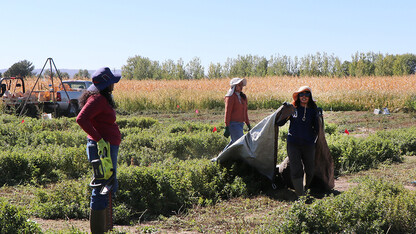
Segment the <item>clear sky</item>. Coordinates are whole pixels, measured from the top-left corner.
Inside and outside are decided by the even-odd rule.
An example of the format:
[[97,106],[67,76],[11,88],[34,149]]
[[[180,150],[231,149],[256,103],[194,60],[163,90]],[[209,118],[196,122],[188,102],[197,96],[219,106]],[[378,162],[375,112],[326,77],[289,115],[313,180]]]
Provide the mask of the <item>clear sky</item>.
[[118,69],[127,64],[127,59],[137,55],[161,62],[171,59],[176,63],[181,57],[185,64],[198,56],[206,71],[211,62],[223,64],[229,58],[236,58],[240,55],[253,55],[262,56],[268,59],[273,55],[302,56],[319,52],[337,56],[342,60],[351,60],[351,56],[356,52],[369,52],[395,54],[416,53],[416,29],[415,25],[416,1],[412,0],[272,0],[257,0],[253,1],[237,0],[142,0],[97,1],[93,0],[40,0],[12,1],[0,0],[0,36],[0,69],[9,67],[15,63],[25,59],[32,62],[36,69],[42,68],[47,58],[52,57],[58,69],[96,69],[103,66]]

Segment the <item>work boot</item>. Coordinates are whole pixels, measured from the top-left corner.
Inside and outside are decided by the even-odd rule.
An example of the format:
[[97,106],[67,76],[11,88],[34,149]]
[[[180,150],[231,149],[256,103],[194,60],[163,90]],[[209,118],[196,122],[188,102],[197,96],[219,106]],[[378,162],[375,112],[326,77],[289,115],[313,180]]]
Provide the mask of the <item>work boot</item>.
[[90,229],[92,234],[101,234],[105,233],[106,229],[106,211],[105,209],[99,210],[95,210],[91,209],[90,216]]
[[107,207],[105,210],[106,223],[105,230],[106,232],[109,231],[113,230],[113,220],[112,207]]
[[297,179],[292,178],[292,183],[294,187],[296,195],[299,197],[304,195],[304,190],[303,179],[302,177],[300,178],[295,178]]

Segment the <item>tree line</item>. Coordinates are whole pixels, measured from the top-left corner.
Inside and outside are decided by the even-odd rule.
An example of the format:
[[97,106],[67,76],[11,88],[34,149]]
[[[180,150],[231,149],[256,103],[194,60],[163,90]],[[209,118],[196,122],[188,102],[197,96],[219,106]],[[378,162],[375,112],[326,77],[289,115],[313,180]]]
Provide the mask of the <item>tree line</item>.
[[[240,55],[236,58],[228,58],[223,64],[217,63],[211,63],[206,72],[199,58],[195,57],[186,64],[180,59],[176,62],[170,59],[163,62],[155,61],[149,59],[138,55],[127,59],[127,64],[122,67],[122,75],[125,79],[134,80],[152,79],[157,80],[172,80],[233,77],[242,77],[289,76],[304,76],[349,77],[376,76],[398,76],[415,74],[416,68],[416,55],[410,53],[399,55],[394,55],[370,52],[366,53],[361,53],[357,52],[351,56],[351,60],[342,61],[336,56],[318,52],[315,54],[309,54],[300,58],[296,56],[294,58],[284,55],[271,56],[270,60],[262,56],[244,55]],[[33,72],[34,68],[31,62],[24,60],[12,65],[4,74],[4,76],[34,76]],[[82,69],[72,78],[90,78],[90,75],[86,69]],[[69,78],[69,74],[60,72],[61,78]],[[50,75],[50,71],[46,70],[44,75]]]
[[282,55],[272,56],[269,60],[264,57],[249,55],[242,56],[240,55],[236,58],[228,58],[224,64],[216,63],[210,63],[206,74],[199,57],[193,58],[190,62],[185,65],[183,60],[179,59],[176,63],[172,60],[168,60],[164,62],[153,61],[146,57],[138,56],[132,57],[127,60],[127,64],[122,67],[122,76],[126,79],[133,79],[137,80],[148,79],[164,79],[168,80],[185,79],[217,78],[230,77],[251,77],[255,76],[259,77],[272,76],[312,76],[345,77],[380,76],[400,76],[404,75],[415,74],[416,68],[416,55],[410,53],[399,55],[393,55],[369,52],[367,53],[356,53],[352,56],[351,61],[342,61],[336,56],[318,52],[315,54],[309,54],[301,58]]
[[[35,67],[34,67],[32,62],[26,60],[22,60],[12,65],[9,69],[4,72],[4,74],[0,73],[0,77],[26,77],[37,76],[37,74],[33,71]],[[59,70],[54,72],[49,69],[45,69],[43,73],[44,74],[40,74],[41,79],[43,76],[50,77],[51,75],[54,77],[58,77],[58,76],[57,72],[61,78],[65,79],[69,79],[70,75],[66,72],[62,72]],[[75,74],[73,78],[75,79],[80,78],[90,78],[90,75],[87,69],[79,69],[78,73]]]

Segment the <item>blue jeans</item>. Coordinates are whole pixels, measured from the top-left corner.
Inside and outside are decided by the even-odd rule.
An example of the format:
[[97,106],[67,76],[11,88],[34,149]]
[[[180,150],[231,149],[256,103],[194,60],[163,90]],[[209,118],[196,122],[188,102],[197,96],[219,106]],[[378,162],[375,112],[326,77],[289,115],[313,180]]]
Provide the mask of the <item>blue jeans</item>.
[[[108,200],[108,194],[106,195],[101,195],[100,192],[101,188],[96,188],[92,190],[92,192],[90,204],[91,209],[96,210],[100,210],[105,209],[108,205],[109,201]],[[116,175],[117,169],[117,159],[119,148],[119,146],[111,145],[110,146],[110,153],[113,165],[114,172],[114,185],[112,189],[113,194],[117,191],[118,187],[118,183]],[[99,155],[98,154],[97,144],[95,140],[88,139],[87,142],[87,153],[88,159],[90,162],[95,159],[98,159]]]
[[229,127],[230,134],[231,140],[227,146],[223,149],[225,150],[236,141],[241,137],[244,135],[243,129],[244,125],[244,122],[239,122],[231,121]]

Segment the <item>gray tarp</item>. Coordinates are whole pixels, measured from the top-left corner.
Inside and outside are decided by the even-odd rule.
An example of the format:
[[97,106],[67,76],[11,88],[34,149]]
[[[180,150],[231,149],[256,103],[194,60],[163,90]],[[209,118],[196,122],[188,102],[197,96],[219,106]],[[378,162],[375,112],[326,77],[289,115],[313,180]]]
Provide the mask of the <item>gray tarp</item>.
[[[257,169],[262,174],[272,181],[274,181],[276,170],[278,131],[279,129],[275,123],[287,118],[293,113],[295,109],[292,105],[283,105],[272,114],[266,117],[247,133],[223,151],[215,158],[211,160],[221,163],[231,160],[243,160],[251,166]],[[314,176],[318,178],[323,182],[323,187],[327,190],[334,188],[334,167],[332,158],[325,138],[323,118],[320,115],[318,139],[316,144],[315,161],[315,171]],[[282,174],[285,169],[285,174],[289,176],[288,158],[286,158],[279,167],[279,173]]]
[[247,133],[219,154],[213,161],[224,162],[230,160],[235,160],[242,159],[268,178],[273,181],[275,176],[277,149],[277,141],[278,129],[275,124],[276,120],[279,121],[289,117],[294,112],[294,107],[290,105],[288,106],[282,106],[272,114],[265,118],[254,127]]

